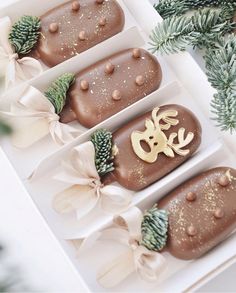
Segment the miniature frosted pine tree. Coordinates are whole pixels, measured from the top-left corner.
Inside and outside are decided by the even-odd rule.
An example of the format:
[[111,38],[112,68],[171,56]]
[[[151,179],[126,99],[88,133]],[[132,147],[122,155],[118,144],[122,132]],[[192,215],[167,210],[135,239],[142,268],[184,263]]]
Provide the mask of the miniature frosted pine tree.
[[112,133],[104,129],[100,129],[96,131],[95,131],[91,137],[91,140],[94,146],[95,150],[95,163],[97,171],[100,176],[103,176],[108,173],[114,170],[114,165],[112,161],[113,157]]
[[44,94],[53,105],[55,109],[56,114],[60,114],[60,113],[65,105],[66,101],[66,96],[69,89],[75,80],[75,76],[73,74],[69,73],[65,73],[54,81],[50,87],[46,90]]
[[33,48],[37,42],[40,34],[39,29],[40,31],[40,20],[38,17],[32,16],[23,16],[22,18],[13,25],[11,31],[9,35],[9,40],[12,45],[14,48],[16,53],[21,54],[28,54]]

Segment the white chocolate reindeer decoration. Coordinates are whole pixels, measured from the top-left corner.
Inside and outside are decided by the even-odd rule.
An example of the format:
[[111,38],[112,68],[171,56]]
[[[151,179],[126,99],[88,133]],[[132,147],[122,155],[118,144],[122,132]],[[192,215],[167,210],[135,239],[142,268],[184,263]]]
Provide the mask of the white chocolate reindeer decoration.
[[[183,128],[179,128],[178,133],[171,133],[168,139],[163,131],[164,130],[169,130],[173,126],[177,126],[180,121],[172,117],[176,117],[179,113],[175,110],[168,110],[158,114],[160,108],[155,108],[152,112],[152,120],[146,119],[145,125],[146,129],[144,132],[134,131],[131,135],[131,140],[133,149],[135,153],[138,157],[144,161],[149,163],[153,163],[157,160],[159,153],[164,153],[166,156],[174,158],[175,153],[181,156],[186,156],[191,151],[182,149],[186,146],[194,139],[194,134],[190,131],[184,139],[185,129]],[[141,144],[142,141],[147,143],[151,151],[148,152],[144,150]],[[175,145],[174,141],[177,136],[178,138],[178,143]],[[161,120],[166,123],[161,125]]]

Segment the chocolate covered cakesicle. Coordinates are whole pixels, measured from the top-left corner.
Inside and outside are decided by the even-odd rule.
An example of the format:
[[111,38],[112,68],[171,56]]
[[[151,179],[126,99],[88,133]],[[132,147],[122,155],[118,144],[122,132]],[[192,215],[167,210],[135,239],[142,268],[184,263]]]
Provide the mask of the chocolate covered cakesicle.
[[114,171],[108,174],[104,179],[105,184],[116,180],[120,184],[128,189],[138,191],[148,186],[163,177],[188,159],[198,148],[201,142],[201,127],[199,122],[192,112],[180,105],[166,105],[159,108],[156,108],[151,112],[146,113],[130,122],[113,133],[113,142],[115,151],[114,164]]
[[85,127],[90,128],[101,122],[125,108],[141,99],[159,88],[161,82],[162,76],[160,65],[154,56],[142,49],[137,48],[135,49],[127,49],[98,62],[80,72],[76,76],[76,80],[74,84],[71,88],[67,100],[67,105],[61,115],[61,122],[66,123],[70,122],[76,119]]
[[41,36],[36,47],[36,51],[39,57],[44,63],[50,67],[54,66],[90,48],[122,31],[124,24],[124,15],[123,11],[119,5],[115,0],[77,0],[67,2],[49,11],[40,17],[41,23]]
[[179,187],[160,201],[157,207],[168,212],[169,223],[167,243],[166,249],[173,255],[178,258],[188,260],[198,258],[221,242],[236,229],[236,170],[228,167],[220,167],[205,172],[195,177]]

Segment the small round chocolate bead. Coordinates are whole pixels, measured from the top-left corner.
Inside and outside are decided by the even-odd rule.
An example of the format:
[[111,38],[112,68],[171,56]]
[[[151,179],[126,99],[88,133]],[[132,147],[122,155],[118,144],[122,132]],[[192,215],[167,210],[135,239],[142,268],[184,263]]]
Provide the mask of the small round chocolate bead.
[[110,62],[108,62],[105,67],[105,73],[110,74],[112,74],[114,72],[115,66]]
[[52,34],[53,33],[57,32],[59,27],[57,23],[51,23],[49,26],[49,30]]
[[106,18],[106,16],[105,18],[104,16],[100,18],[99,22],[99,26],[105,26],[107,21]]
[[186,200],[191,202],[196,200],[197,196],[196,197],[196,193],[192,192],[188,192],[186,196]]
[[142,86],[143,85],[145,81],[143,76],[141,75],[139,75],[137,76],[135,81],[138,86]]
[[117,101],[121,99],[121,94],[119,90],[114,90],[112,94],[112,96],[113,100]]
[[80,3],[77,1],[73,1],[72,4],[72,10],[74,11],[78,11],[80,8]]
[[134,50],[133,48],[133,57],[136,58],[136,59],[141,57],[141,50],[139,48],[135,48]]
[[80,88],[85,91],[86,90],[88,90],[89,86],[89,82],[86,80],[82,80],[80,84]]
[[103,4],[104,0],[96,0],[96,3],[99,4]]
[[217,219],[222,219],[224,216],[224,211],[220,208],[216,208],[216,210],[214,212],[214,217]]
[[223,187],[225,187],[229,185],[230,181],[228,177],[229,176],[223,175],[219,178],[218,182],[220,186],[221,185]]
[[79,39],[82,41],[86,39],[86,32],[84,31],[80,31],[79,34]]
[[187,229],[186,231],[189,236],[191,236],[191,237],[196,235],[197,233],[197,229],[192,225],[190,225]]

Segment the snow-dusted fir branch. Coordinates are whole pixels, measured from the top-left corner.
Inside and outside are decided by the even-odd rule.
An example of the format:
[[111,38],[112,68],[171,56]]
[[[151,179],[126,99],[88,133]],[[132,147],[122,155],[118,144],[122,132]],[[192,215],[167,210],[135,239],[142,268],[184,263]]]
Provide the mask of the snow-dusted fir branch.
[[154,5],[155,8],[158,12],[164,19],[173,16],[177,16],[181,15],[190,10],[195,9],[199,9],[207,7],[219,7],[223,8],[224,7],[228,8],[233,6],[233,4],[235,8],[235,0],[197,0],[199,1],[193,0],[160,0],[159,3]]
[[151,42],[150,41],[152,53],[157,51],[163,54],[167,54],[176,53],[185,50],[189,46],[197,47],[201,49],[214,47],[215,45],[223,35],[231,31],[235,28],[235,24],[229,20],[222,17],[222,11],[220,10],[203,9],[195,12],[193,16],[174,16],[170,18],[163,20],[163,22],[158,24],[153,31],[150,36]]
[[227,131],[231,131],[236,130],[236,39],[234,33],[228,37],[221,40],[221,44],[215,49],[211,49],[207,50],[205,57],[206,65],[206,72],[209,80],[212,85],[217,91],[213,98],[212,103],[213,110],[212,111],[215,116],[213,120],[216,120],[218,125],[222,130]]

